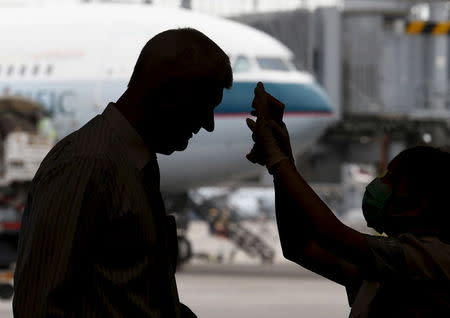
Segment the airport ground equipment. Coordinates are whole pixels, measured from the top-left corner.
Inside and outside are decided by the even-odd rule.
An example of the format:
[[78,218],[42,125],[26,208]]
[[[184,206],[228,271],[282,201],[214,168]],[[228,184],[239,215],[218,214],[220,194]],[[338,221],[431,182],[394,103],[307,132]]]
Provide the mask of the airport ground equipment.
[[45,156],[53,146],[53,142],[42,135],[38,134],[36,127],[40,117],[44,114],[39,105],[21,98],[2,98],[0,101],[0,188],[4,188],[9,186],[13,183],[26,183],[31,181],[41,162]]
[[9,269],[5,271],[0,271],[0,299],[6,300],[12,298],[14,292],[13,285],[13,281],[14,271],[11,269]]
[[240,249],[250,256],[255,257],[259,257],[263,263],[272,263],[275,255],[274,249],[267,244],[264,239],[254,233],[241,224],[239,220],[236,216],[236,211],[230,207],[223,203],[224,196],[217,196],[210,198],[201,198],[199,202],[196,202],[190,198],[188,202],[192,209],[199,217],[208,223],[210,230],[213,234],[223,236],[231,241]]
[[[15,261],[17,253],[18,235],[20,228],[21,217],[29,186],[42,160],[52,147],[53,141],[37,133],[36,126],[45,111],[37,104],[18,97],[5,97],[0,99],[0,270],[8,270]],[[4,290],[0,289],[0,297]]]
[[178,254],[177,265],[180,266],[188,262],[192,257],[192,246],[191,242],[187,239],[185,234],[183,233],[178,233],[177,235],[178,247]]
[[22,131],[17,131],[9,133],[2,141],[3,143],[3,154],[0,178],[0,187],[6,187],[13,183],[23,183],[30,182],[33,178],[42,160],[49,151],[52,145],[44,138]]

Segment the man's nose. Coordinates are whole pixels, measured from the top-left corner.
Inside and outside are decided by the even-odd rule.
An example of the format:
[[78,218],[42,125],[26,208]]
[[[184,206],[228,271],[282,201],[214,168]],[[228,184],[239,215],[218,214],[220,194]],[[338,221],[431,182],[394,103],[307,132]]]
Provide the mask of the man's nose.
[[206,131],[210,132],[214,131],[214,125],[215,127],[214,118],[214,114],[213,112],[207,117],[206,117],[202,125],[202,126]]

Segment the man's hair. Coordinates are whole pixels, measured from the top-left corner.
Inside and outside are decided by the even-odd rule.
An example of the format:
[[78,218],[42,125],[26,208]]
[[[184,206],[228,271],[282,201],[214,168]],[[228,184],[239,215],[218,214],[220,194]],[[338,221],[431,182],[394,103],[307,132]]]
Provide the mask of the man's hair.
[[204,80],[208,83],[212,83],[224,88],[231,88],[233,81],[232,71],[229,58],[223,50],[214,42],[204,34],[192,28],[181,28],[168,30],[158,34],[148,41],[142,50],[140,54],[129,82],[128,87],[134,86],[138,84],[150,89],[154,88],[158,88],[173,80],[185,81],[198,80]]
[[397,177],[404,177],[411,189],[414,195],[428,197],[431,201],[433,211],[430,211],[434,217],[438,217],[436,221],[441,221],[445,222],[446,226],[450,226],[450,204],[448,190],[450,179],[450,153],[442,148],[438,148],[429,146],[416,146],[403,151],[394,158],[398,163],[393,172]]

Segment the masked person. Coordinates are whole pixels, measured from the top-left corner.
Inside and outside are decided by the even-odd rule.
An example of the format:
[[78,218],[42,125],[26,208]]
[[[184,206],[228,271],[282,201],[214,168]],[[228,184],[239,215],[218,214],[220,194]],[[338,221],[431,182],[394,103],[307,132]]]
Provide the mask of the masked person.
[[258,84],[253,103],[258,120],[247,119],[247,124],[253,132],[253,138],[256,143],[248,157],[253,162],[266,165],[274,180],[277,222],[283,253],[286,258],[318,274],[346,287],[351,311],[349,317],[450,317],[450,244],[449,235],[450,205],[447,191],[450,178],[450,154],[437,148],[420,146],[404,150],[390,162],[384,175],[376,178],[367,186],[362,205],[367,225],[388,236],[365,235],[343,224],[309,186],[295,167],[286,126],[273,120],[261,111],[269,106],[262,84]]

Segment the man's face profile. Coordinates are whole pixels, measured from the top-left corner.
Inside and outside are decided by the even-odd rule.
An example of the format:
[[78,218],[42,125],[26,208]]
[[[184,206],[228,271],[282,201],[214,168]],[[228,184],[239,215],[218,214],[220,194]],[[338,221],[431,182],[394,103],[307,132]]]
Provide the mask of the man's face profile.
[[[188,83],[167,86],[162,91],[158,100],[158,105],[151,105],[153,100],[149,100],[146,108],[150,110],[146,115],[144,121],[155,123],[151,126],[143,127],[149,139],[154,151],[168,155],[176,151],[182,151],[186,149],[191,138],[203,128],[209,132],[214,131],[214,109],[222,102],[223,88],[218,85],[202,82],[193,81]],[[152,120],[151,116],[155,116],[156,120]]]

